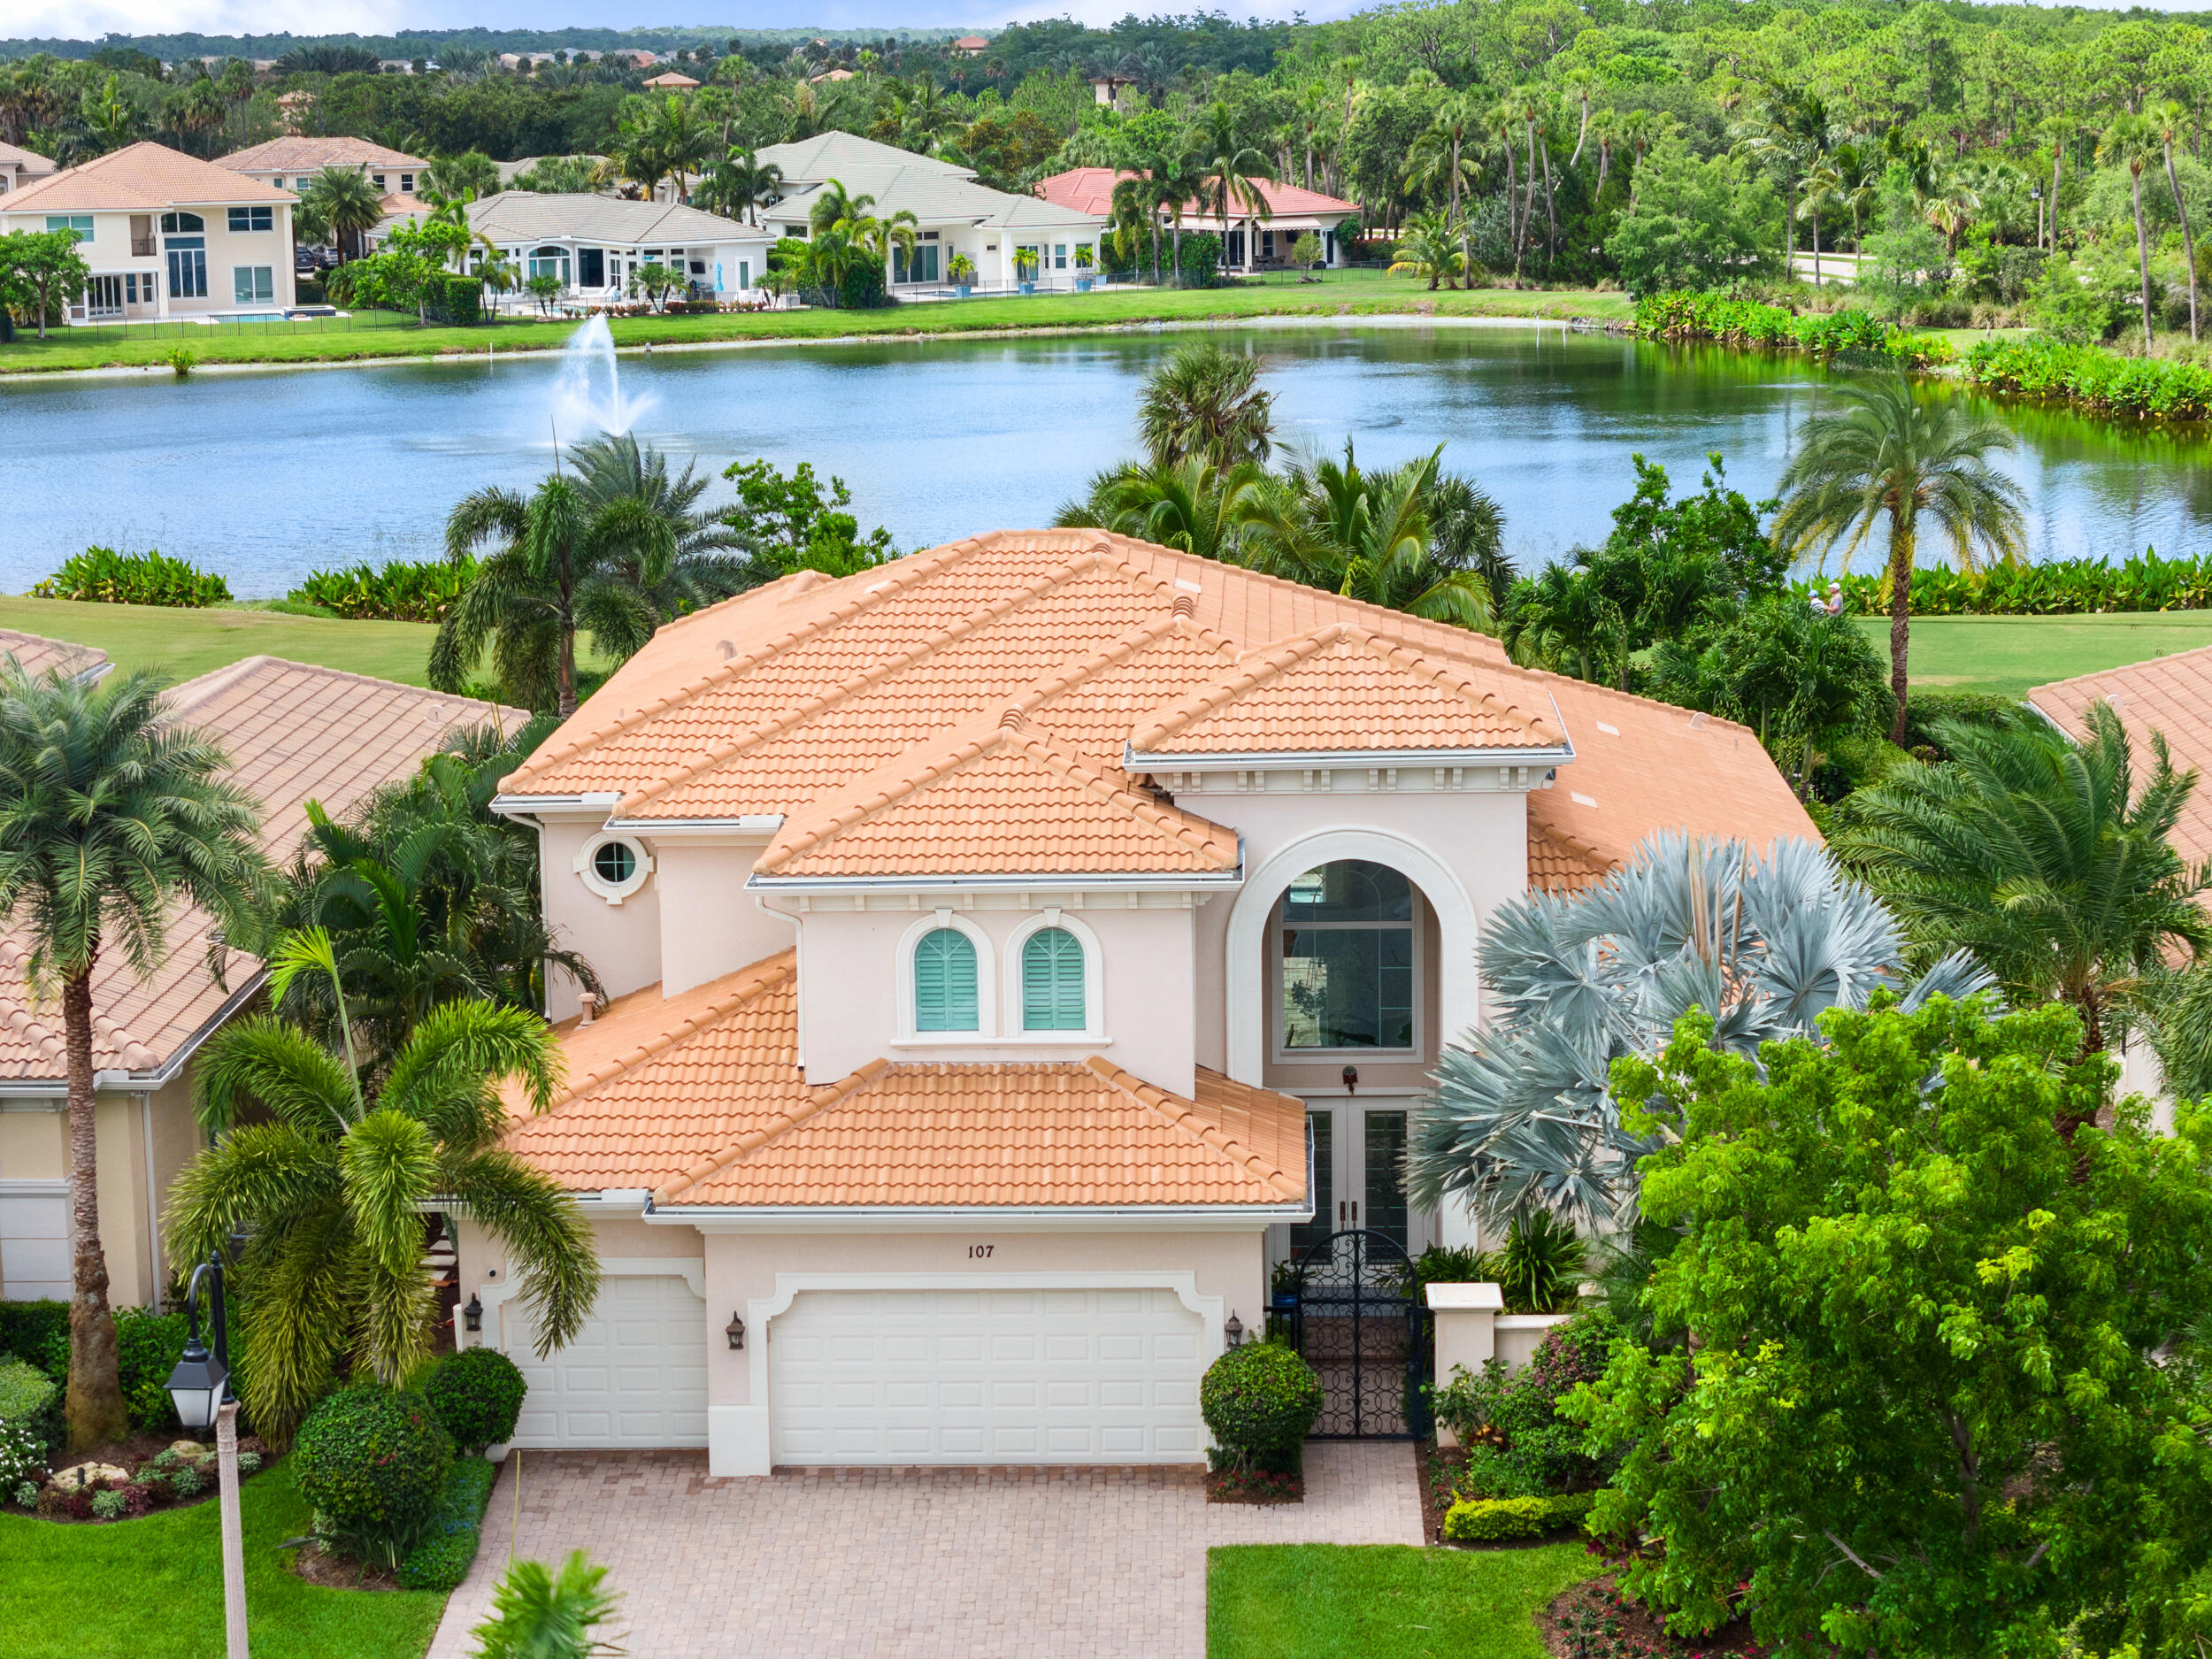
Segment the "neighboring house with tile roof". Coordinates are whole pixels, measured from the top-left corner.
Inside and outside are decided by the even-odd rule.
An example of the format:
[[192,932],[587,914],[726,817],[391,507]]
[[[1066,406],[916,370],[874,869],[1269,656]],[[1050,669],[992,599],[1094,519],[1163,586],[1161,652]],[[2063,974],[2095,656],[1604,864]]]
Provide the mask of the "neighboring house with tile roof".
[[[1287,265],[1291,248],[1299,236],[1312,234],[1320,244],[1324,266],[1345,265],[1349,245],[1339,228],[1361,214],[1357,204],[1285,181],[1254,180],[1262,205],[1258,212],[1234,212],[1226,223],[1196,200],[1186,204],[1180,222],[1184,232],[1207,231],[1224,237],[1224,265],[1240,269],[1276,268]],[[1046,177],[1033,187],[1040,198],[1076,211],[1110,215],[1113,188],[1121,179],[1138,176],[1133,172],[1106,167],[1080,167]],[[1164,211],[1158,217],[1164,237],[1171,219]]]
[[499,1250],[462,1225],[463,1294],[531,1379],[519,1445],[705,1445],[717,1475],[798,1463],[1194,1462],[1203,1450],[1195,1383],[1233,1318],[1260,1330],[1274,1264],[1357,1226],[1407,1248],[1473,1240],[1470,1217],[1409,1206],[1402,1168],[1411,1114],[1440,1048],[1481,1018],[1475,952],[1483,922],[1529,887],[1570,892],[1601,881],[1663,827],[1770,842],[1816,831],[1752,733],[1728,722],[1513,665],[1495,641],[1096,530],[1067,528],[975,536],[838,580],[807,572],[669,624],[503,783],[495,808],[539,826],[545,918],[590,959],[613,1000],[585,1010],[572,981],[552,991],[568,1074],[553,1110],[512,1119],[510,1148],[580,1195],[611,1268],[600,1306],[577,1345],[546,1360]]
[[0,142],[0,196],[58,172],[58,165],[47,157],[10,143]]
[[[119,950],[104,953],[93,978],[97,1140],[102,1231],[116,1306],[157,1304],[174,1265],[164,1261],[157,1236],[166,1194],[174,1176],[203,1142],[191,1110],[192,1059],[211,1035],[259,998],[264,971],[249,954],[222,947],[204,913],[186,908],[171,921],[164,960],[149,978],[134,974]],[[306,827],[308,801],[342,817],[377,787],[408,775],[456,731],[495,719],[510,729],[525,718],[519,710],[324,668],[257,656],[178,685],[168,696],[176,720],[214,734],[230,758],[233,777],[260,803],[263,843],[274,863],[287,863]],[[0,933],[0,1301],[70,1294],[66,1233],[65,1059],[58,1007],[35,1000],[24,981],[29,942],[19,933]]]
[[1018,283],[1018,254],[1033,255],[1033,281],[1039,288],[1068,288],[1088,273],[1075,260],[1077,248],[1095,250],[1108,226],[1104,215],[1031,196],[1002,192],[980,184],[973,169],[840,131],[830,131],[805,140],[762,147],[757,159],[781,169],[784,196],[761,214],[775,235],[806,237],[812,206],[833,180],[851,196],[873,197],[870,213],[887,218],[903,211],[914,214],[918,242],[911,255],[898,251],[888,276],[894,290],[941,288],[953,282],[951,261],[964,253],[976,267],[973,287],[1010,288]]
[[89,685],[102,679],[113,666],[106,652],[96,648],[58,641],[14,629],[0,628],[0,657],[12,658],[27,672],[39,675],[59,670],[73,681]]
[[285,135],[218,157],[215,165],[242,174],[279,189],[304,193],[316,173],[328,167],[348,168],[366,175],[380,196],[412,196],[431,164],[426,159],[356,136]]
[[89,285],[65,310],[70,323],[171,320],[277,315],[295,303],[292,193],[158,144],[140,142],[0,195],[0,232],[71,230],[77,234],[90,274]]

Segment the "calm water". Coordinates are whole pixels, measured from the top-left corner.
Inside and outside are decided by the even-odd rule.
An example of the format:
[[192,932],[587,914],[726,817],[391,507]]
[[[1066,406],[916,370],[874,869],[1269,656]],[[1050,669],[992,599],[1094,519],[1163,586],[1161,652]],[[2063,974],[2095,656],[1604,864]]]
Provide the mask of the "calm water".
[[[517,361],[0,386],[0,591],[19,592],[87,544],[160,549],[223,572],[241,596],[276,595],[316,566],[434,555],[449,505],[486,483],[526,488],[548,468],[553,361]],[[1508,548],[1523,562],[1541,562],[1605,534],[1610,510],[1630,492],[1632,452],[1644,452],[1694,487],[1706,451],[1723,452],[1731,480],[1758,498],[1786,464],[1791,429],[1820,400],[1824,376],[1802,363],[1526,329],[1331,326],[1253,329],[1240,336],[1263,357],[1286,436],[1331,449],[1353,437],[1363,462],[1391,463],[1443,444],[1447,466],[1472,474],[1506,509]],[[905,549],[995,527],[1044,524],[1095,470],[1133,452],[1137,383],[1179,336],[1151,334],[1004,342],[902,343],[624,357],[623,392],[649,401],[640,436],[711,471],[757,456],[846,478],[864,526],[881,521]],[[2036,557],[2198,552],[2212,523],[2205,441],[2117,429],[2060,413],[2006,410],[2023,442],[2007,465],[2026,488]]]

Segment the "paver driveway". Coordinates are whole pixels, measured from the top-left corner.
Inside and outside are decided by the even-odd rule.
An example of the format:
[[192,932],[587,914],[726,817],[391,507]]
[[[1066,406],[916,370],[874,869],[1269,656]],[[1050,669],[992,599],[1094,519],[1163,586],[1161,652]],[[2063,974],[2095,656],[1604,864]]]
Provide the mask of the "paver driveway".
[[744,1480],[707,1478],[703,1453],[517,1453],[501,1471],[474,1570],[449,1602],[429,1659],[463,1659],[510,1553],[556,1563],[578,1548],[610,1569],[608,1585],[624,1592],[622,1644],[635,1659],[752,1655],[771,1659],[1197,1659],[1204,1651],[1205,1549],[1214,1544],[1276,1542],[1420,1543],[1422,1521],[1409,1444],[1320,1443],[1308,1449],[1308,1502],[1287,1507],[1208,1505],[1194,1470],[810,1471]]

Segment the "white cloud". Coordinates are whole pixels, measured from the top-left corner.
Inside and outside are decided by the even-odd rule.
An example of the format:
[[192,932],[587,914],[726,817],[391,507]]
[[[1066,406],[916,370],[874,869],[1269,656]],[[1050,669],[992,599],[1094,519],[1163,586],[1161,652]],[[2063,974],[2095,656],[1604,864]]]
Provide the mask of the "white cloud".
[[142,5],[121,0],[12,0],[5,27],[8,37],[96,40],[111,32],[127,35],[159,31],[226,35],[290,31],[298,34],[383,33],[403,24],[409,12],[419,9],[391,0],[172,0],[154,17]]

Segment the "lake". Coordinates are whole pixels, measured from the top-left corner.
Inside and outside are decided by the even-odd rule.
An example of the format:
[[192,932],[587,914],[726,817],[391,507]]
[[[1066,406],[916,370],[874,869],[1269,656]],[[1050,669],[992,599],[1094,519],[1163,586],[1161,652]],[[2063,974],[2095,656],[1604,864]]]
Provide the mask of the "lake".
[[[461,495],[489,483],[526,489],[549,467],[557,361],[518,359],[0,384],[0,445],[8,480],[0,520],[0,591],[20,592],[87,544],[160,549],[222,572],[242,598],[279,595],[312,568],[436,554],[444,515]],[[1504,507],[1509,551],[1538,564],[1601,537],[1632,485],[1631,453],[1645,453],[1693,488],[1709,450],[1724,455],[1730,481],[1758,499],[1786,465],[1793,427],[1821,400],[1825,373],[1801,361],[1525,327],[1351,325],[1271,326],[1217,334],[1261,354],[1285,439],[1333,451],[1352,438],[1363,463],[1394,463],[1443,444],[1446,466],[1471,475]],[[883,522],[903,549],[996,527],[1045,524],[1095,471],[1134,452],[1134,404],[1141,378],[1183,336],[1147,332],[1004,341],[903,342],[624,356],[619,374],[641,438],[717,474],[709,500],[726,499],[721,468],[756,456],[846,479],[863,526]],[[2001,408],[2023,441],[2004,465],[2026,489],[2033,556],[2124,557],[2152,543],[2167,555],[2199,551],[2212,518],[2206,441],[2031,408]]]

